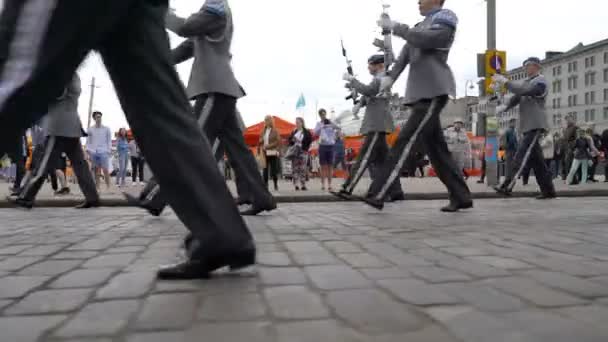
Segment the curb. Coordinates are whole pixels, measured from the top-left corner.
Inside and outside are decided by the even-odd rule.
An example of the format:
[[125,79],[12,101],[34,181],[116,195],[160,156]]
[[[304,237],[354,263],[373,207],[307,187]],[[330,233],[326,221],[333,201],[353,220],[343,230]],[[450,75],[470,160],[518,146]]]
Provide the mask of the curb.
[[[325,203],[346,202],[336,197],[331,195],[312,195],[308,196],[279,196],[275,197],[277,203]],[[83,199],[75,198],[73,199],[41,199],[36,201],[36,207],[41,208],[66,208],[73,207],[81,203]],[[514,198],[529,198],[537,196],[539,192],[531,191],[524,192],[521,191],[512,193],[512,196],[505,197],[493,192],[484,192],[472,193],[473,199],[491,199]],[[592,197],[608,197],[608,190],[584,190],[580,191],[568,191],[558,192],[558,197],[567,198]],[[406,195],[406,200],[412,201],[417,200],[444,200],[448,198],[447,193],[410,193]],[[101,199],[101,207],[129,207],[127,201],[121,198]],[[0,200],[0,209],[15,207],[5,199]]]

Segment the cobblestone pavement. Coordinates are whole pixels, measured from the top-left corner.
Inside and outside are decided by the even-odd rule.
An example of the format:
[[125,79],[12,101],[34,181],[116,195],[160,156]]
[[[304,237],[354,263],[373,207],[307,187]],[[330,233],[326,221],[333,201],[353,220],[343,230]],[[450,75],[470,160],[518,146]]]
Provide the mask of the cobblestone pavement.
[[156,265],[173,261],[185,230],[171,212],[157,219],[131,209],[98,209],[85,212],[68,209],[0,210],[0,342],[54,341],[91,342],[243,341],[266,342],[396,342],[526,342],[531,341],[606,342],[608,333],[608,198],[579,198],[540,202],[530,199],[478,201],[473,211],[449,215],[437,212],[443,202],[427,201],[390,204],[384,212],[376,212],[356,203],[286,204],[271,214],[248,219],[259,247],[259,266],[236,274],[219,274],[214,280],[174,282],[155,281]]

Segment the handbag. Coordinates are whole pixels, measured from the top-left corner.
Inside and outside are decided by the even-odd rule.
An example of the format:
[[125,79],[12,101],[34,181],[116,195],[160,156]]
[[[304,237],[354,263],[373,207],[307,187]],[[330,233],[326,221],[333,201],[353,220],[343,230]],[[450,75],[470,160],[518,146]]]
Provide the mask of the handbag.
[[256,156],[256,160],[260,169],[265,169],[266,167],[266,159],[263,153],[258,153]]
[[294,145],[296,144],[289,146],[285,154],[285,158],[288,160],[293,160],[297,158],[302,152],[302,148],[298,145]]

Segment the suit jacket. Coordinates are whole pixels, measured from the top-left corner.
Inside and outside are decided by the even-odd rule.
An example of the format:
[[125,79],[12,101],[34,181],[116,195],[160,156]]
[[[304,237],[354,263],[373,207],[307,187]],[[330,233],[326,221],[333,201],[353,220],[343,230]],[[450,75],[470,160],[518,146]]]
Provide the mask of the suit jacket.
[[202,94],[219,93],[237,98],[243,97],[245,93],[236,79],[231,66],[231,55],[230,51],[233,33],[233,24],[231,11],[227,0],[206,0],[200,11],[186,19],[177,17],[173,12],[169,11],[166,18],[166,25],[169,30],[187,39],[173,51],[173,58],[177,64],[194,57],[192,69],[187,88],[188,96],[192,99]]
[[405,103],[414,103],[422,99],[431,99],[438,96],[456,94],[455,80],[451,70],[447,63],[449,53],[453,43],[458,21],[457,17],[451,10],[441,9],[428,14],[424,20],[412,28],[406,25],[398,25],[393,29],[393,33],[407,41],[389,75],[394,81],[398,78],[409,63],[410,68],[405,95]]
[[81,82],[79,76],[75,74],[69,85],[65,89],[63,95],[56,99],[49,107],[48,114],[42,119],[42,126],[47,136],[54,136],[74,138],[79,138],[86,135],[82,127],[82,124],[78,112],[78,102],[81,92]]

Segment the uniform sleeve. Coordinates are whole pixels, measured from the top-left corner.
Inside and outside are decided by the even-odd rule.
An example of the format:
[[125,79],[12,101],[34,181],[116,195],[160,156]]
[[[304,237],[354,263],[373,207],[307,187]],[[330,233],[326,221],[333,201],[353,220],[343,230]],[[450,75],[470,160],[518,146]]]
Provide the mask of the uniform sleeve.
[[539,78],[529,82],[518,82],[510,81],[506,83],[507,89],[513,93],[520,96],[531,96],[540,97],[546,95],[547,91],[547,84],[545,78]]
[[192,39],[188,39],[179,45],[171,51],[171,56],[174,64],[179,64],[193,57],[194,55],[194,43]]
[[380,82],[378,78],[374,78],[372,82],[368,85],[366,85],[359,81],[355,79],[351,81],[350,85],[361,94],[362,94],[369,97],[373,97],[377,95],[378,95],[380,88]]
[[199,37],[207,35],[214,35],[220,33],[225,29],[227,22],[227,10],[222,0],[207,0],[201,10],[186,19],[179,17],[169,10],[166,17],[166,25],[168,29],[178,35],[186,38],[195,37]]
[[506,111],[510,110],[519,104],[521,100],[521,96],[519,95],[515,95],[510,98],[509,102],[506,107],[505,110]]
[[397,60],[389,72],[388,75],[389,76],[394,80],[398,79],[409,63],[410,61],[409,48],[409,44],[406,44],[402,49],[399,56]]
[[449,48],[452,42],[458,23],[458,18],[451,10],[442,10],[433,16],[431,25],[425,28],[421,25],[411,28],[404,25],[395,26],[394,33],[407,41],[408,43],[417,48],[426,49],[434,49]]

